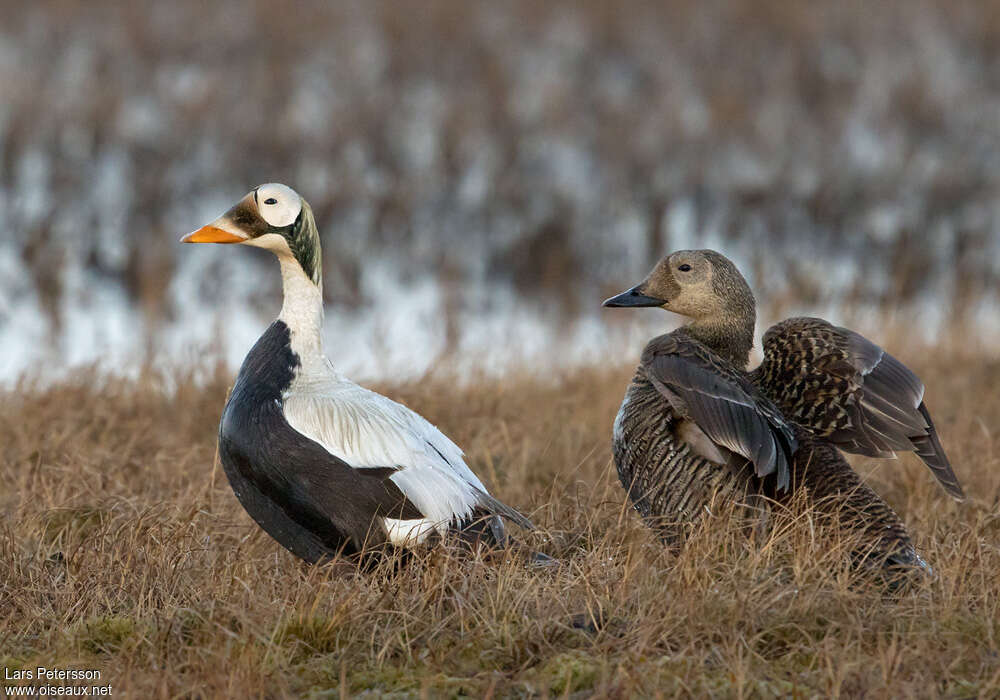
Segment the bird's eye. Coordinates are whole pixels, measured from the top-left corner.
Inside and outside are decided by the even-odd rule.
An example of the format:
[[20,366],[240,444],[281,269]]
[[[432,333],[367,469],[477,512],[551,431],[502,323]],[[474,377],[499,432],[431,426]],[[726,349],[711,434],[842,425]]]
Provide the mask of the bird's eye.
[[267,205],[272,205],[277,204],[277,200],[272,197],[267,199],[263,203]]
[[678,270],[684,272],[690,271],[692,268],[690,264],[686,264],[679,265]]

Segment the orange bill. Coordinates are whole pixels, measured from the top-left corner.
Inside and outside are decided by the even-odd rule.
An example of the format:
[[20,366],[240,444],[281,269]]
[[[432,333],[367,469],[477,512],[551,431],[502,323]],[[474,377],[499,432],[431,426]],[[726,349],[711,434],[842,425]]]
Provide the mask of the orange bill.
[[231,233],[211,225],[207,225],[183,237],[180,242],[187,243],[242,243],[248,239]]

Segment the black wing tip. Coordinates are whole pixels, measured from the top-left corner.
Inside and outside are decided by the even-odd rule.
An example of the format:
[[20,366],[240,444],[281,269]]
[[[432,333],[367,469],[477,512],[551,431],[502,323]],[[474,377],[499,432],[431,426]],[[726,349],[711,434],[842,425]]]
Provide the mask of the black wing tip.
[[790,490],[790,475],[789,460],[783,453],[777,466],[776,488],[779,492],[788,493]]
[[777,445],[780,462],[777,469],[778,473],[777,488],[780,492],[789,492],[790,488],[791,470],[790,466],[799,448],[799,443],[792,429],[785,426],[778,433],[778,438]]
[[967,498],[963,488],[957,480],[958,479],[946,481],[939,476],[938,480],[944,490],[957,502],[964,502]]
[[966,500],[966,494],[942,449],[937,449],[929,452],[921,448],[920,444],[914,444],[914,451],[917,455],[931,471],[941,486],[951,497],[960,502]]
[[510,509],[494,513],[497,515],[517,525],[524,530],[529,531],[533,531],[537,529],[533,522],[527,517],[512,509]]
[[966,500],[966,494],[942,449],[929,454],[916,449],[916,453],[931,471],[944,490],[957,501],[962,501]]
[[787,493],[790,491],[790,472],[786,463],[782,461],[777,464],[773,464],[769,465],[764,468],[759,468],[755,470],[757,477],[761,479],[765,479],[773,474],[775,475],[775,487],[778,492]]
[[488,494],[484,493],[480,498],[480,504],[493,514],[501,517],[514,523],[523,529],[529,531],[534,531],[536,528],[532,521],[515,509],[507,505],[498,499]]
[[911,438],[914,451],[928,467],[948,494],[958,502],[965,501],[967,497],[951,465],[925,403],[921,402],[917,408],[927,423],[927,435]]
[[755,472],[758,478],[764,479],[774,474],[775,478],[776,489],[780,492],[788,492],[790,488],[790,466],[791,454],[794,454],[794,449],[786,453],[784,444],[779,440],[773,443],[775,450],[771,460],[760,460],[754,463]]

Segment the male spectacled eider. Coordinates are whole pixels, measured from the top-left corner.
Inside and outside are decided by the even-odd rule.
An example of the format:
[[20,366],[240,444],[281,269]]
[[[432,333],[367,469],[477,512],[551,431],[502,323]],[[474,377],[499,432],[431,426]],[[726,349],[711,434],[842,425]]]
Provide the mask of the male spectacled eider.
[[842,522],[868,540],[868,549],[857,557],[867,564],[879,559],[885,566],[926,568],[898,516],[849,466],[837,449],[870,456],[891,457],[898,451],[916,451],[949,494],[959,500],[964,496],[923,401],[924,384],[902,363],[859,334],[814,318],[787,319],[768,330],[764,337],[764,361],[756,371],[746,372],[753,343],[756,316],[754,295],[734,264],[715,250],[678,251],[664,258],[641,284],[603,303],[612,307],[661,307],[689,318],[687,325],[649,342],[614,425],[614,455],[620,477],[640,514],[673,522],[695,519],[712,496],[731,498],[759,492],[779,499],[800,488],[822,509],[837,505]]
[[226,474],[239,501],[258,524],[282,545],[307,562],[320,562],[341,553],[352,554],[383,545],[409,547],[453,531],[494,544],[507,542],[501,515],[529,530],[533,526],[524,516],[494,498],[465,463],[462,450],[424,418],[400,404],[360,386],[336,372],[322,353],[321,331],[323,318],[320,240],[310,206],[289,186],[271,183],[256,188],[217,220],[184,237],[181,242],[242,244],[270,250],[280,261],[284,299],[281,312],[246,356],[224,411],[219,430],[219,454]]

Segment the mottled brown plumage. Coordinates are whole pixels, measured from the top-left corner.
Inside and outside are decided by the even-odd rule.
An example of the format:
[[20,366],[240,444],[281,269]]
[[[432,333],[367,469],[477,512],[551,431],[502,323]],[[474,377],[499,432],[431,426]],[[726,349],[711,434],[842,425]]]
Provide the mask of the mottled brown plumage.
[[[755,490],[750,471],[739,472],[728,465],[704,457],[680,435],[684,419],[676,415],[669,403],[648,379],[641,365],[628,389],[615,423],[614,456],[619,477],[636,511],[670,543],[680,543],[687,527],[694,524],[715,501],[744,503]],[[645,417],[654,413],[661,418],[653,422]]]
[[792,489],[786,492],[775,494],[775,500],[782,505],[789,505],[801,490],[819,515],[837,519],[840,526],[859,535],[863,545],[851,555],[857,564],[866,568],[883,566],[891,571],[915,567],[926,569],[930,568],[917,552],[903,522],[891,507],[868,486],[850,466],[836,447],[799,426],[794,427],[799,446],[792,463]]
[[[713,251],[680,251],[665,257],[642,283],[604,303],[608,306],[659,306],[692,319],[681,329],[649,343],[614,424],[614,454],[619,475],[636,509],[653,524],[695,522],[708,503],[722,499],[745,502],[758,493],[786,502],[802,491],[820,512],[838,517],[842,525],[861,535],[868,545],[856,554],[862,562],[925,567],[898,516],[850,467],[837,448],[884,457],[904,448],[918,452],[953,496],[962,494],[922,402],[923,386],[907,368],[862,336],[816,319],[792,319],[771,329],[765,337],[765,364],[753,373],[746,372],[755,324],[755,301],[743,277],[729,259]],[[675,537],[676,527],[665,534]]]
[[815,435],[848,452],[874,457],[894,457],[897,451],[914,451],[928,466],[948,493],[958,500],[965,496],[945,453],[923,399],[924,385],[907,367],[873,343],[857,333],[816,318],[791,318],[776,324],[764,335],[764,361],[751,375],[752,379],[781,409],[785,416],[810,430]]
[[712,502],[750,502],[750,495],[762,493],[764,482],[784,488],[789,484],[791,455],[795,450],[795,437],[777,409],[737,370],[685,330],[681,329],[650,340],[616,419],[614,430],[614,455],[619,476],[637,511],[671,541],[678,540],[682,524],[695,522]]

